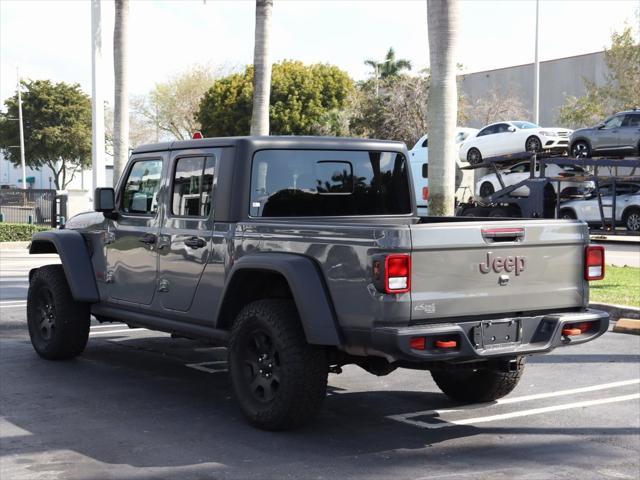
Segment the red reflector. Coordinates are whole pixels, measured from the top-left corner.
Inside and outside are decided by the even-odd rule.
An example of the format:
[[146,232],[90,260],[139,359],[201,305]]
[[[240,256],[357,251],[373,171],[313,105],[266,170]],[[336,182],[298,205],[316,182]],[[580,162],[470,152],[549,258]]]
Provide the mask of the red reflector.
[[424,200],[428,200],[429,198],[429,187],[423,187],[422,192],[422,199]]
[[425,350],[426,346],[426,338],[424,337],[412,337],[410,340],[410,347],[411,349],[420,350]]
[[583,322],[571,327],[579,328],[582,333],[589,331],[590,329],[591,331],[592,323],[590,322]]
[[438,348],[448,349],[451,348],[456,348],[457,346],[457,341],[453,340],[437,340],[434,345]]
[[192,139],[202,139],[203,137],[202,133],[199,131],[195,131],[193,134]]
[[411,258],[411,256],[407,254],[388,255],[385,260],[384,284],[386,293],[402,293],[410,291]]
[[586,247],[585,252],[584,277],[587,281],[604,279],[605,274],[605,251],[603,246],[590,246],[592,245]]
[[562,335],[567,336],[572,336],[579,335],[583,332],[578,328],[564,328],[562,331]]

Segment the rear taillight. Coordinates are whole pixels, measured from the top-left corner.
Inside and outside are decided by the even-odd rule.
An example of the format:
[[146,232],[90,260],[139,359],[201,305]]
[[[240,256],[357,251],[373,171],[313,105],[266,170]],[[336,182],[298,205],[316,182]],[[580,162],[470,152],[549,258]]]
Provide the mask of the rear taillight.
[[605,275],[605,254],[604,247],[600,246],[590,246],[592,245],[586,247],[585,251],[584,274],[585,280],[590,281],[603,279]]
[[422,192],[422,199],[425,200],[425,201],[429,199],[429,187],[423,187]]
[[407,254],[396,254],[392,255],[388,255],[385,259],[384,278],[384,287],[386,293],[401,293],[408,292],[410,288],[411,262],[411,256]]

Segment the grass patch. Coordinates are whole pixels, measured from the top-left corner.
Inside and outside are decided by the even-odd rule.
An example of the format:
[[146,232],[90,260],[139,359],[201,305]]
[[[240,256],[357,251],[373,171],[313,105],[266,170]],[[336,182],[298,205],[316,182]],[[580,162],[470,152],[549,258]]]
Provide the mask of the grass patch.
[[605,276],[603,280],[590,282],[590,300],[594,302],[606,303],[640,307],[640,268],[628,267],[617,267],[606,265]]

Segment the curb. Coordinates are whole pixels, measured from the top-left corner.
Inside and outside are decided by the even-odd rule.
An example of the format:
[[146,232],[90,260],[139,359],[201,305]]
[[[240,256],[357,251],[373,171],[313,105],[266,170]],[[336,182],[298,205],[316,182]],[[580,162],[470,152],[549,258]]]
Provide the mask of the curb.
[[613,332],[640,335],[640,320],[638,319],[620,318],[617,322],[613,329]]
[[608,243],[606,242],[615,243],[623,243],[640,244],[640,236],[634,235],[624,236],[626,235],[609,235],[591,234],[590,237],[591,241],[597,243]]
[[623,318],[630,319],[640,320],[640,308],[623,305],[619,305],[602,303],[590,303],[589,306],[598,309],[608,312],[612,321],[616,321]]
[[31,241],[11,241],[9,242],[0,242],[0,250],[14,250],[27,249],[30,242]]

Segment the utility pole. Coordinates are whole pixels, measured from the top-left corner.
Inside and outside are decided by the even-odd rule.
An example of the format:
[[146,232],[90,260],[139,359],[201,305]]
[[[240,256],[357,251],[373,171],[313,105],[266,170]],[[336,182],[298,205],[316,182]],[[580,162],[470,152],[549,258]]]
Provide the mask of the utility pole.
[[540,81],[539,74],[540,76],[539,65],[539,0],[536,0],[535,30],[535,47],[534,70],[534,123],[539,125],[539,85]]
[[101,12],[101,0],[91,0],[92,52],[92,173],[93,189],[106,186],[105,157],[104,103],[103,88],[102,37]]
[[18,101],[18,116],[19,126],[20,148],[20,153],[22,172],[22,188],[27,190],[26,175],[25,149],[24,142],[24,135],[23,120],[22,111],[21,88],[21,81],[19,71],[17,68],[17,79]]

